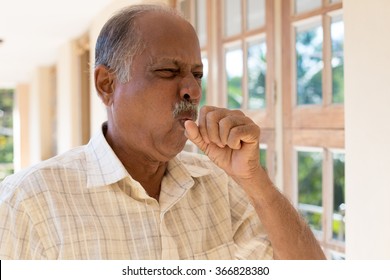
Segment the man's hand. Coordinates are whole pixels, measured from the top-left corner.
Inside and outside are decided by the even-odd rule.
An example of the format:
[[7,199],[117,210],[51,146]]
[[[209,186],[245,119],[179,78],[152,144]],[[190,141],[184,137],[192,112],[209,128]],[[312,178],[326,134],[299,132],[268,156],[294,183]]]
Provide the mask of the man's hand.
[[201,109],[199,119],[199,127],[192,121],[185,121],[186,136],[197,146],[216,164],[235,180],[246,192],[251,200],[256,212],[263,224],[274,249],[274,257],[284,259],[324,259],[325,257],[321,249],[309,227],[290,203],[275,187],[260,165],[259,158],[259,146],[260,128],[250,119],[241,112],[207,106]]
[[260,129],[251,119],[247,117],[240,111],[234,111],[226,109],[209,106],[205,106],[200,110],[199,121],[199,127],[192,121],[186,121],[185,125],[186,131],[186,136],[214,162],[218,166],[224,170],[229,175],[236,180],[249,179],[260,169],[259,154],[259,145]]

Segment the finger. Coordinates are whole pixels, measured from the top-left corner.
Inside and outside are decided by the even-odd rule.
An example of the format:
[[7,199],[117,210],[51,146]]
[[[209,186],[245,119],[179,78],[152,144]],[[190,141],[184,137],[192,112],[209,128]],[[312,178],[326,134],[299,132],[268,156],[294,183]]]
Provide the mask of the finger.
[[203,106],[200,110],[198,121],[199,125],[199,131],[204,141],[208,144],[210,144],[210,141],[208,135],[206,121],[206,117],[208,113],[209,112],[216,109],[215,107],[209,106]]
[[219,136],[223,145],[227,145],[228,144],[228,140],[229,134],[231,129],[237,126],[242,125],[253,123],[250,119],[245,116],[229,115],[219,121]]
[[252,123],[248,124],[236,126],[231,129],[227,140],[227,144],[230,148],[235,149],[240,149],[243,143],[248,144],[255,144],[257,148],[259,143],[260,129],[256,124]]
[[[223,108],[219,108],[211,106],[205,106],[201,108],[199,116],[199,130],[202,137],[207,144],[213,143],[217,145],[222,148],[227,144],[221,140],[220,129],[220,121],[225,118],[232,116],[241,117],[245,117],[244,113],[238,110],[231,110]],[[225,139],[227,138],[227,135],[224,135]]]
[[184,123],[185,130],[185,134],[188,139],[194,143],[197,147],[203,151],[205,150],[205,146],[207,146],[207,144],[204,140],[200,133],[199,129],[195,122],[189,120]]
[[231,116],[245,116],[241,111],[237,110],[229,110],[224,108],[220,108],[214,107],[208,106],[210,107],[204,107],[202,111],[202,123],[200,123],[200,128],[202,136],[206,135],[208,141],[217,145],[222,148],[226,145],[221,139],[220,130],[220,121],[225,118]]
[[221,110],[210,111],[206,116],[206,124],[207,134],[210,141],[210,142],[215,144],[222,148],[224,147],[221,140],[219,133],[219,122],[225,115],[225,113]]

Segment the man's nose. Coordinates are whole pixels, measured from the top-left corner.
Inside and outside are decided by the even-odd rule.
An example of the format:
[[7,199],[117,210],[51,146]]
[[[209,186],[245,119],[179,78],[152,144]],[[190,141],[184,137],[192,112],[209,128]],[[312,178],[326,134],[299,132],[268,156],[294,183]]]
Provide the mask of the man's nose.
[[180,88],[180,97],[184,100],[191,101],[189,102],[195,103],[199,103],[202,93],[200,84],[195,77],[191,75],[191,77],[189,76],[184,77],[181,83]]

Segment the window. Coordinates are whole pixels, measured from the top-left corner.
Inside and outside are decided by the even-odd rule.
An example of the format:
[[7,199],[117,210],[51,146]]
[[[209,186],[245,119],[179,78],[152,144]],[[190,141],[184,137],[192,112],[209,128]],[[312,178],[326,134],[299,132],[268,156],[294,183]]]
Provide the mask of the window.
[[[267,45],[270,41],[267,42],[267,24],[265,15],[266,13],[266,1],[232,0],[225,0],[220,3],[224,12],[222,25],[224,31],[220,42],[224,51],[224,55],[221,59],[223,63],[225,72],[225,83],[227,96],[224,99],[226,104],[220,104],[230,108],[235,109],[266,111],[267,100],[272,98],[271,87],[267,97],[267,59],[271,59],[272,51],[268,56],[267,51]],[[272,72],[269,72],[270,78],[272,78]]]
[[243,77],[243,52],[240,46],[236,46],[225,49],[225,67],[226,75],[227,97],[227,107],[231,109],[239,109],[242,107],[243,99],[243,94],[242,90],[243,84],[242,85]]
[[300,212],[307,221],[330,259],[343,259],[345,248],[345,222],[344,218],[346,209],[345,201],[344,168],[345,163],[344,150],[344,83],[343,68],[344,64],[343,53],[344,32],[341,1],[327,1],[287,0],[282,2],[283,31],[285,35],[283,43],[283,77],[282,81],[284,97],[283,108],[284,154],[285,184],[290,197]]
[[322,233],[323,229],[322,221],[323,211],[322,190],[323,186],[322,179],[323,155],[321,150],[298,149],[297,150],[297,164],[298,202],[298,208],[308,222],[314,232],[318,235]]
[[323,46],[322,48],[323,40],[323,30],[321,24],[315,23],[316,24],[304,25],[295,28],[296,37],[295,41],[296,55],[296,90],[297,96],[296,101],[297,105],[314,104],[322,104],[322,84],[323,60],[322,56]]
[[342,250],[345,240],[345,184],[344,180],[345,160],[345,155],[343,150],[321,148],[315,147],[295,147],[296,154],[296,187],[298,194],[298,209],[303,216],[308,222],[311,228],[321,243],[327,250],[328,256],[340,259],[344,258]]
[[275,171],[274,165],[275,155],[274,91],[274,78],[273,65],[274,61],[273,18],[274,9],[273,1],[265,0],[219,0],[214,12],[223,11],[216,23],[218,27],[216,50],[215,54],[218,59],[218,66],[222,69],[214,80],[218,81],[217,88],[224,90],[215,93],[218,97],[219,101],[216,105],[233,109],[239,109],[252,118],[262,129],[262,133],[260,149],[260,157],[262,165],[267,168],[270,177],[274,179]]
[[342,151],[334,151],[330,154],[332,154],[333,171],[332,174],[333,199],[332,216],[332,239],[338,242],[345,242],[345,153]]
[[14,169],[13,162],[14,155],[13,152],[13,107],[14,105],[13,90],[9,89],[0,89],[0,181],[4,179],[8,175],[12,174]]
[[248,43],[247,65],[248,81],[248,98],[247,109],[262,109],[266,108],[266,73],[267,69],[266,64],[266,44],[265,40],[256,40]]

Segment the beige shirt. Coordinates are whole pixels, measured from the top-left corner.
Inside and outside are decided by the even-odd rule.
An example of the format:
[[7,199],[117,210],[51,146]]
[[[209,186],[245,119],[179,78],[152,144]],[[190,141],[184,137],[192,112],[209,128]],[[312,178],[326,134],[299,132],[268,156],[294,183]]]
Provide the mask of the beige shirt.
[[245,193],[205,156],[183,152],[169,162],[166,174],[162,182],[159,202],[149,196],[138,182],[133,180],[106,141],[101,131],[86,145],[74,149],[7,178],[0,184],[0,259],[257,259],[270,259],[273,255],[272,249],[259,220]]

